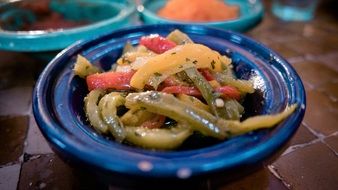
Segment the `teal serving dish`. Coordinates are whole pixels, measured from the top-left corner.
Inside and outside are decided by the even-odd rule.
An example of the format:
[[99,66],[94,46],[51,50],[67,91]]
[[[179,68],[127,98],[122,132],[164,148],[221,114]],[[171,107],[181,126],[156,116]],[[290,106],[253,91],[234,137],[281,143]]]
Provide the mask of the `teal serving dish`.
[[166,19],[161,17],[157,15],[158,10],[166,4],[167,0],[145,0],[142,5],[137,6],[139,11],[141,20],[146,24],[170,23],[183,24],[195,24],[208,26],[212,27],[216,27],[222,29],[231,30],[239,32],[244,32],[252,28],[260,22],[263,17],[264,13],[264,7],[260,0],[223,0],[228,4],[235,5],[239,6],[240,10],[240,15],[238,19],[221,21],[213,22],[184,22]]
[[[197,25],[158,24],[129,27],[89,40],[76,43],[61,52],[45,67],[36,84],[33,94],[33,113],[40,130],[52,147],[62,158],[96,176],[111,184],[128,187],[132,186],[138,188],[143,185],[157,189],[179,189],[184,187],[179,185],[187,181],[197,185],[199,180],[215,175],[227,181],[234,177],[243,175],[277,155],[297,130],[304,116],[306,104],[304,88],[299,76],[290,64],[278,54],[260,43],[238,33]],[[152,151],[118,143],[99,134],[91,127],[85,115],[83,98],[87,95],[88,91],[85,80],[74,75],[73,68],[78,54],[82,55],[95,65],[108,71],[120,56],[126,41],[137,45],[141,36],[153,34],[166,35],[177,28],[187,34],[197,43],[203,44],[231,58],[233,62],[235,74],[240,78],[253,81],[256,91],[255,93],[247,96],[244,102],[247,117],[260,114],[271,114],[278,113],[285,109],[287,105],[295,104],[299,105],[294,113],[273,128],[259,130],[212,144],[206,144],[200,141],[192,146],[172,151]]]
[[[68,28],[64,28],[37,30],[31,30],[27,31],[21,29],[24,25],[36,23],[39,13],[35,12],[43,2],[40,0],[20,0],[18,1],[11,1],[0,3],[0,49],[4,50],[26,52],[44,52],[61,50],[78,40],[83,39],[87,39],[107,33],[133,23],[133,15],[136,9],[133,2],[127,0],[123,1],[96,0],[50,0],[48,9],[60,15],[64,18],[75,23],[79,23],[85,20],[87,24]],[[29,3],[32,5],[36,6],[33,10],[25,8],[21,3]]]

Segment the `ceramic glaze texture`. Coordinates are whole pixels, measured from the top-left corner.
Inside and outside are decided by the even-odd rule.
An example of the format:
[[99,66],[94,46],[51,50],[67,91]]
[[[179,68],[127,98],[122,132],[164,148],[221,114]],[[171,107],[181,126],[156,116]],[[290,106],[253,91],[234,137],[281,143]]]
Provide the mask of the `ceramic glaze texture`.
[[[107,171],[113,173],[122,173],[134,176],[161,178],[186,178],[219,171],[226,171],[243,165],[250,166],[256,165],[267,159],[280,148],[293,134],[297,129],[303,117],[305,109],[305,96],[303,86],[298,76],[290,65],[282,58],[264,46],[240,34],[194,25],[154,25],[135,27],[117,31],[101,37],[74,45],[66,49],[50,62],[41,75],[34,90],[33,103],[33,111],[38,124],[43,134],[51,144],[61,155],[88,165],[97,171]],[[197,43],[204,44],[215,50],[232,58],[236,73],[238,77],[248,79],[253,81],[257,89],[255,94],[247,99],[244,106],[249,106],[248,115],[275,113],[282,111],[287,105],[295,103],[299,105],[296,111],[287,119],[271,130],[261,130],[227,140],[208,147],[165,152],[140,149],[117,143],[95,133],[86,120],[83,108],[83,99],[88,92],[84,80],[74,76],[72,69],[78,54],[83,55],[94,64],[108,70],[113,62],[121,55],[124,44],[129,41],[136,45],[140,36],[156,33],[164,36],[175,29],[179,29],[187,34]]]

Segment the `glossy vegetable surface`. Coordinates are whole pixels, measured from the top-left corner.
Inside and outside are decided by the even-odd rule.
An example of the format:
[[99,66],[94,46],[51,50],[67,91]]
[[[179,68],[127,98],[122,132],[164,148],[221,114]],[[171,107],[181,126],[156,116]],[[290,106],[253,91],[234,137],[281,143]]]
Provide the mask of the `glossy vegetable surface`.
[[150,50],[156,53],[160,54],[175,47],[176,45],[175,43],[168,39],[157,35],[152,35],[150,36],[146,36],[141,38],[140,41],[140,45],[142,45],[146,47]]
[[147,61],[145,65],[139,69],[131,79],[131,86],[138,89],[142,89],[148,81],[150,77],[156,73],[162,76],[166,72],[174,69],[178,69],[183,68],[185,64],[195,65],[196,68],[208,68],[215,71],[222,71],[222,64],[230,64],[230,59],[220,55],[218,52],[214,51],[207,47],[203,45],[199,44],[183,44],[185,45],[180,45],[157,56]]
[[130,71],[131,72],[108,72],[97,74],[93,74],[86,77],[87,84],[88,88],[88,90],[101,89],[109,89],[122,90],[126,90],[131,88],[130,83],[131,77],[133,76],[134,72]]
[[104,121],[108,126],[108,130],[118,142],[122,142],[124,140],[126,133],[125,135],[125,130],[122,123],[117,115],[117,107],[120,106],[124,105],[125,101],[125,99],[120,93],[114,92],[112,92],[108,94],[101,98],[98,105],[99,107],[99,111],[101,112],[101,116]]
[[189,136],[196,133],[221,140],[262,128],[271,128],[294,111],[295,104],[278,114],[262,116],[256,116],[240,121],[245,110],[241,104],[244,100],[247,93],[254,93],[254,87],[248,80],[237,79],[232,70],[231,59],[218,53],[204,45],[195,43],[186,35],[175,29],[167,38],[157,35],[151,35],[140,38],[140,44],[136,46],[127,43],[121,57],[117,60],[117,64],[109,71],[101,73],[83,57],[79,55],[74,70],[76,75],[85,78],[90,92],[85,99],[85,108],[89,122],[100,133],[110,135],[118,142],[132,144],[140,147],[152,149],[171,149],[179,147]]
[[[45,69],[38,81],[34,90],[33,103],[34,115],[41,131],[55,150],[76,163],[82,163],[97,174],[101,171],[103,175],[113,174],[111,180],[115,180],[126,175],[142,179],[147,178],[156,179],[178,179],[178,174],[184,169],[191,169],[190,178],[208,175],[215,172],[223,171],[233,177],[232,171],[240,166],[254,168],[278,152],[295,133],[302,120],[306,105],[304,90],[299,77],[293,68],[280,56],[265,46],[241,34],[197,25],[167,25],[145,25],[123,29],[89,41],[84,41],[60,53]],[[205,45],[222,54],[231,50],[227,54],[232,60],[233,69],[237,80],[249,80],[255,88],[255,93],[244,96],[239,103],[244,106],[245,112],[241,120],[255,115],[268,114],[276,114],[283,111],[287,106],[295,103],[299,106],[290,116],[270,129],[257,130],[232,138],[214,141],[211,137],[203,137],[195,132],[176,149],[169,151],[160,151],[146,150],[136,147],[124,140],[122,144],[114,141],[113,136],[98,134],[85,116],[83,99],[88,93],[85,80],[72,74],[72,70],[77,54],[81,54],[92,63],[107,72],[122,55],[123,47],[129,40],[135,48],[141,35],[159,34],[165,36],[175,28],[179,29],[189,35],[194,41]],[[163,128],[168,128],[170,123],[174,128],[176,124],[167,118]],[[127,109],[118,107],[118,115],[121,118]],[[184,81],[185,85],[191,85],[190,81]],[[197,136],[196,143],[190,143]],[[130,90],[123,93],[140,91]],[[270,60],[272,55],[275,60]]]

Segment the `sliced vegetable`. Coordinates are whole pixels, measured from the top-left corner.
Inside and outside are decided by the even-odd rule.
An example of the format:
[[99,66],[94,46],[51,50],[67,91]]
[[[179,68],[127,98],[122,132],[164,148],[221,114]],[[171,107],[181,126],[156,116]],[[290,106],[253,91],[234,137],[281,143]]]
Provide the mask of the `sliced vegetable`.
[[116,92],[112,92],[112,93],[107,94],[103,97],[101,99],[98,105],[102,118],[109,127],[108,129],[111,134],[112,134],[116,141],[121,142],[124,140],[126,134],[122,123],[117,115],[117,107],[120,106],[124,105],[125,101],[125,99],[120,93]]
[[174,75],[172,75],[168,77],[162,82],[161,86],[165,87],[172,86],[188,86],[190,85],[186,82],[181,80],[177,77]]
[[[152,57],[156,55],[155,53],[147,51],[148,50],[142,50],[142,48],[137,48],[141,50],[137,51],[128,52],[122,55],[121,58],[118,59],[117,62],[118,65],[127,65],[132,63],[136,61],[138,58],[143,57]],[[142,45],[141,47],[143,47]]]
[[[195,130],[202,135],[223,140],[229,137],[243,134],[257,129],[273,127],[291,114],[296,109],[297,105],[287,106],[285,110],[278,114],[251,117],[241,122],[241,118],[245,108],[239,103],[246,94],[256,91],[250,81],[237,79],[233,72],[233,67],[229,58],[201,44],[196,44],[185,34],[176,29],[165,38],[158,35],[145,36],[140,39],[140,45],[133,46],[129,41],[124,47],[123,54],[112,67],[111,71],[99,74],[100,70],[79,54],[73,72],[80,77],[85,78],[90,92],[84,99],[84,106],[88,121],[97,132],[105,135],[109,133],[119,142],[124,142],[145,148],[166,150],[179,147]],[[153,88],[154,91],[145,91]]]
[[224,108],[220,108],[215,105],[215,102],[217,98],[219,98],[215,93],[214,95],[213,90],[211,86],[202,75],[198,72],[196,68],[188,68],[190,69],[186,69],[185,72],[189,78],[190,78],[201,93],[203,97],[209,106],[212,113],[217,117],[225,117],[225,112]]
[[271,115],[264,115],[254,116],[247,119],[241,122],[239,121],[233,121],[235,120],[230,121],[224,120],[222,119],[218,121],[218,126],[222,128],[224,129],[222,130],[228,130],[230,134],[229,135],[235,136],[243,134],[259,129],[266,128],[270,128],[274,126],[279,123],[293,113],[296,108],[297,108],[297,104],[292,104],[294,105],[288,106],[280,113],[275,114]]
[[135,93],[130,93],[126,98],[126,107],[140,107],[144,108],[148,111],[166,116],[180,123],[186,123],[194,130],[198,131],[207,136],[211,136],[220,139],[224,139],[226,134],[222,132],[220,128],[215,125],[217,120],[213,115],[203,110],[194,107],[184,102],[179,100],[170,94],[153,91],[147,91],[149,92]]
[[295,104],[287,107],[283,112],[274,115],[254,116],[242,122],[234,120],[227,120],[222,118],[218,118],[207,112],[185,103],[179,100],[172,95],[149,90],[148,92],[136,93],[130,93],[126,98],[126,107],[142,107],[151,112],[162,114],[181,123],[186,123],[194,130],[201,132],[202,134],[220,139],[224,139],[231,136],[240,135],[258,129],[272,127],[290,115],[294,111],[297,106]]
[[201,92],[195,87],[181,86],[171,86],[167,87],[166,86],[163,90],[162,88],[162,92],[173,94],[183,94],[195,96],[201,96]]
[[215,78],[212,74],[209,69],[203,68],[202,68],[198,69],[198,70],[208,82],[209,81],[215,80]]
[[160,128],[163,124],[164,126],[165,118],[167,117],[160,115],[156,115],[156,116],[148,120],[143,123],[142,123],[140,127],[149,128],[149,129]]
[[156,116],[156,114],[149,112],[144,109],[135,108],[131,108],[120,118],[122,122],[125,126],[139,126],[146,121],[151,119],[152,118]]
[[150,50],[158,54],[160,54],[165,52],[175,47],[176,45],[175,43],[168,39],[158,35],[148,35],[150,36],[145,36],[141,37],[140,42],[140,44],[146,47]]
[[75,75],[77,75],[82,78],[86,78],[87,76],[95,73],[99,73],[100,71],[100,69],[91,64],[86,58],[80,55],[77,56],[77,60],[76,62],[73,70],[74,70]]
[[190,68],[194,67],[194,65],[190,63],[188,63],[182,66],[183,65],[180,65],[172,68],[172,69],[164,71],[165,72],[159,73],[157,72],[152,75],[149,79],[147,84],[151,86],[155,89],[157,89],[159,85],[169,77],[186,69],[186,68]]
[[253,93],[255,90],[252,83],[249,81],[245,80],[235,79],[229,71],[224,71],[226,72],[221,72],[215,73],[216,80],[220,82],[222,85],[226,85],[236,87],[240,92],[247,93]]
[[178,45],[180,45],[188,43],[193,43],[193,42],[189,37],[188,35],[184,33],[179,30],[175,29],[177,30],[172,31],[166,38],[172,41]]
[[89,91],[96,89],[108,89],[123,90],[127,90],[131,88],[130,83],[130,81],[133,75],[134,75],[134,71],[129,71],[131,72],[108,72],[97,74],[95,74],[87,76],[86,80]]
[[169,129],[152,129],[141,127],[126,127],[126,140],[136,145],[144,148],[165,150],[177,148],[179,146],[192,134],[192,132],[188,127],[184,127],[178,126],[177,127],[173,127]]
[[240,92],[237,88],[230,86],[220,86],[222,87],[215,88],[215,91],[219,93],[220,93],[223,98],[231,99],[240,100],[241,96]]
[[224,102],[225,113],[226,113],[224,118],[226,119],[233,120],[240,120],[241,117],[244,112],[244,108],[238,101],[230,99],[226,100]]
[[208,81],[211,86],[215,89],[221,87],[221,85],[217,82],[219,81],[213,80],[209,81]]
[[124,46],[122,54],[124,55],[125,54],[129,52],[133,52],[137,50],[136,49],[130,42],[131,41],[127,41],[125,45]]
[[209,106],[200,101],[199,99],[194,97],[195,96],[191,96],[184,94],[179,94],[178,93],[177,98],[180,100],[186,103],[199,109],[201,109],[205,111],[210,112],[210,110]]
[[127,73],[132,71],[132,69],[131,65],[117,65],[115,69],[115,72],[122,73]]
[[102,90],[92,90],[84,99],[85,105],[85,109],[86,115],[90,123],[94,128],[94,129],[100,133],[105,134],[108,132],[108,126],[102,119],[100,113],[99,108],[97,104],[99,101],[99,99],[106,93]]
[[205,46],[200,44],[183,44],[176,47],[152,58],[143,66],[139,68],[131,80],[131,86],[137,89],[143,89],[144,85],[148,83],[149,79],[157,73],[162,75],[165,72],[167,72],[175,68],[185,67],[187,63],[188,64],[193,64],[197,68],[208,68],[215,71],[222,71],[222,64],[230,64],[231,60],[225,57]]

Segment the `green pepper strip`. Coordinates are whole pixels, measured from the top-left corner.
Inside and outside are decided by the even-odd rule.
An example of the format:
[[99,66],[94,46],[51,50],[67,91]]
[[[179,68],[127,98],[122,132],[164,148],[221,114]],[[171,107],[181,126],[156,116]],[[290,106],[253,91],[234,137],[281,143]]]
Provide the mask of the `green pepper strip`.
[[180,124],[176,124],[178,125],[169,129],[162,128],[152,129],[141,127],[125,127],[126,135],[126,139],[127,141],[136,145],[144,148],[157,149],[165,150],[177,148],[179,146],[192,134],[192,132],[189,127]]
[[263,128],[269,128],[274,126],[279,123],[293,113],[296,108],[297,108],[297,104],[292,104],[294,105],[288,106],[286,107],[284,111],[281,112],[276,114],[255,116],[248,118],[242,122],[238,121],[231,121],[222,119],[218,120],[218,124],[217,125],[228,129],[229,136],[237,136],[255,130]]
[[130,93],[126,98],[126,107],[142,107],[151,112],[157,113],[171,118],[181,123],[186,123],[190,125],[192,129],[196,130],[207,136],[214,137],[220,139],[224,139],[228,137],[242,134],[256,129],[272,127],[287,117],[296,109],[297,105],[292,105],[279,114],[258,116],[252,117],[242,122],[227,120],[220,118],[220,119],[205,111],[191,106],[177,99],[173,95],[154,91],[147,91],[149,92],[137,93]]
[[172,31],[166,38],[174,42],[178,45],[180,45],[188,43],[193,43],[193,42],[189,37],[188,35],[176,29],[177,30]]
[[217,108],[215,105],[215,100],[220,97],[213,93],[213,89],[212,87],[204,77],[198,72],[196,68],[189,68],[184,70],[188,77],[192,80],[194,84],[200,91],[203,97],[206,101],[210,108],[210,109],[215,116],[218,117],[226,118],[226,116],[227,116],[224,108]]
[[85,109],[86,115],[90,123],[94,128],[94,129],[100,133],[104,134],[108,132],[108,126],[102,119],[100,115],[99,108],[97,104],[99,100],[105,93],[103,90],[92,90],[85,98],[84,100],[85,104]]
[[219,73],[215,73],[216,78],[218,82],[219,82],[223,85],[227,85],[235,87],[241,92],[244,93],[254,93],[255,90],[252,83],[251,82],[246,80],[242,80],[234,78],[232,73],[231,68],[226,68],[228,69],[224,71]]
[[236,101],[238,100],[229,99],[224,101],[225,103],[224,107],[225,109],[226,115],[225,119],[234,120],[240,120],[241,117],[243,112],[244,112],[244,108],[241,104]]
[[199,131],[206,136],[210,136],[221,139],[225,139],[225,133],[222,132],[220,128],[216,126],[217,118],[211,114],[203,110],[195,108],[188,104],[175,98],[173,95],[154,91],[147,91],[149,92],[137,93],[130,93],[126,98],[126,102],[125,106],[129,108],[132,107],[141,107],[146,109],[147,111],[159,114],[164,115],[177,121],[181,123],[189,123],[191,127],[195,130]]
[[109,132],[113,135],[116,141],[121,142],[123,141],[126,135],[122,123],[117,115],[117,107],[125,104],[125,99],[120,93],[116,92],[113,92],[106,95],[102,98],[101,99],[98,105],[101,114],[103,119],[108,126],[108,128]]

